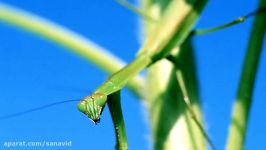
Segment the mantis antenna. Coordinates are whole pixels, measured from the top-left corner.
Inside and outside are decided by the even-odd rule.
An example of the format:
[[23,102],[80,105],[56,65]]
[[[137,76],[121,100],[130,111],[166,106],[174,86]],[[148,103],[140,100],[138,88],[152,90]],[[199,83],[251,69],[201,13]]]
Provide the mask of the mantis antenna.
[[0,120],[3,120],[12,118],[17,117],[28,114],[34,112],[42,110],[48,108],[62,104],[67,103],[73,102],[77,102],[81,100],[79,99],[74,99],[72,100],[68,100],[56,102],[45,105],[38,107],[23,111],[15,113],[2,116],[0,116]]
[[[121,108],[120,99],[120,91],[114,93],[109,95],[110,99],[107,103],[108,103],[109,108],[112,118],[114,125],[116,136],[117,141],[116,148],[118,150],[127,150],[128,148],[126,132],[123,116]],[[21,116],[34,112],[38,111],[52,107],[63,104],[73,102],[77,102],[81,100],[79,99],[74,99],[72,100],[68,100],[56,102],[48,104],[30,109],[23,111],[15,113],[2,116],[0,116],[0,120],[4,120],[13,118]],[[96,125],[99,122],[100,118],[99,117],[97,121],[93,120]],[[91,112],[92,114],[94,113],[92,112]]]

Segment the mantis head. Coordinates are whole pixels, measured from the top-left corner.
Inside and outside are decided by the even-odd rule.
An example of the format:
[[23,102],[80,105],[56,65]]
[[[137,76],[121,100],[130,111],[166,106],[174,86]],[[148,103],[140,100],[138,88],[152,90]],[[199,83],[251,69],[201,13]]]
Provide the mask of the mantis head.
[[80,111],[90,118],[95,124],[99,122],[100,120],[101,114],[103,110],[105,103],[107,100],[107,96],[105,94],[99,93],[94,93],[90,96],[88,96],[86,97],[78,103],[78,107],[79,111]]

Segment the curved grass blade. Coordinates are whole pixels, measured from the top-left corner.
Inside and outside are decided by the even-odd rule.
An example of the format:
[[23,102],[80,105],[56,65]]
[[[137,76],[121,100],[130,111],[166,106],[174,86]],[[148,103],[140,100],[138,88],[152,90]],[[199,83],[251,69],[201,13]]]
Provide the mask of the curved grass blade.
[[[46,19],[41,17],[19,9],[12,7],[2,3],[0,3],[0,22],[2,22],[10,24],[35,34],[62,46],[66,48],[72,52],[79,55],[89,61],[95,64],[101,68],[109,74],[111,74],[122,68],[125,64],[123,61],[113,55],[91,41],[80,35],[66,28]],[[137,76],[129,81],[128,86],[131,91],[138,96],[140,96],[140,90],[142,86],[143,80],[142,76]]]

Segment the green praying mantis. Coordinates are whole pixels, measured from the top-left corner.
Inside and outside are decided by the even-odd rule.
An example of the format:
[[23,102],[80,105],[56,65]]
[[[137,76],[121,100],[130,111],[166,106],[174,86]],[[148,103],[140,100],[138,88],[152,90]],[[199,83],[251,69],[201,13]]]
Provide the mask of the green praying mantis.
[[[158,29],[153,32],[144,44],[137,56],[133,61],[117,72],[112,75],[108,80],[101,85],[94,91],[92,95],[85,97],[78,105],[79,110],[85,114],[91,119],[95,122],[99,121],[102,110],[108,99],[108,96],[118,91],[126,85],[127,81],[134,77],[138,73],[153,63],[170,55],[172,49],[181,45],[190,32],[198,15],[198,11],[200,12],[203,8],[206,2],[196,2],[194,5],[194,9],[192,6],[188,7],[185,14],[181,14],[176,13],[176,6],[181,2],[173,0],[169,6],[168,11],[159,23],[157,27]],[[181,28],[182,24],[186,24],[188,26]]]
[[[186,90],[186,86],[182,79],[182,73],[180,73],[178,63],[172,54],[172,50],[176,47],[178,47],[182,44],[184,40],[194,34],[203,34],[216,31],[230,26],[243,21],[247,18],[255,14],[265,11],[265,7],[256,11],[227,24],[206,30],[197,30],[193,31],[192,29],[199,14],[205,6],[206,1],[198,1],[188,5],[184,4],[177,0],[173,0],[167,9],[161,20],[156,21],[158,25],[148,38],[133,61],[111,76],[90,95],[81,100],[78,104],[78,109],[87,116],[95,123],[98,123],[101,117],[101,114],[106,104],[109,106],[115,128],[117,140],[117,149],[127,149],[127,140],[120,102],[120,91],[127,83],[130,79],[143,70],[153,64],[162,59],[166,59],[173,63],[177,69],[176,75],[183,94],[184,100],[190,112],[193,119],[198,125],[207,141],[214,147],[194,113]],[[187,6],[185,8],[184,14],[177,13],[176,6]],[[23,112],[25,113],[30,112],[55,105],[60,103],[56,103],[27,111]],[[5,117],[8,118],[16,115],[11,115]],[[71,100],[64,102],[78,101],[76,100]],[[141,15],[145,17],[149,15]]]

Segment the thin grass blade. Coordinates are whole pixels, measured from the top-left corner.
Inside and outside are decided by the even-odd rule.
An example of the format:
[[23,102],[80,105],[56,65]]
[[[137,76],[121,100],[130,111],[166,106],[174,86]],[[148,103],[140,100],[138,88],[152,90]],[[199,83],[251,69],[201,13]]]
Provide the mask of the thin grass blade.
[[[255,17],[255,18],[250,36],[250,38],[242,70],[241,78],[239,83],[237,96],[234,104],[231,122],[230,129],[226,149],[229,150],[242,150],[244,149],[246,133],[249,116],[250,110],[251,105],[253,100],[252,99],[257,70],[259,64],[263,42],[265,36],[266,26],[266,13],[261,13]],[[266,6],[266,0],[260,0],[258,8]]]

